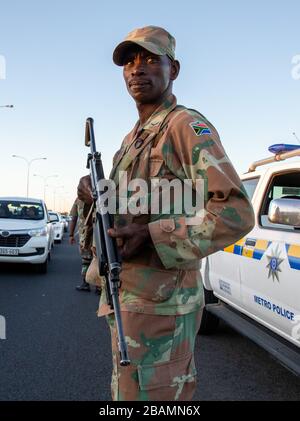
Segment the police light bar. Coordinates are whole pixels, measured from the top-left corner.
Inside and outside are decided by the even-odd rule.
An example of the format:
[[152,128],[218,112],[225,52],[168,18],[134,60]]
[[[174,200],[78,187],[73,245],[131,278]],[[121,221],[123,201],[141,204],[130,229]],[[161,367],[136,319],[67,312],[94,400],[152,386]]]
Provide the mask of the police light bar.
[[300,145],[282,144],[276,144],[272,145],[268,148],[269,152],[276,154],[293,151],[293,150],[300,149]]
[[268,157],[252,163],[249,168],[247,172],[252,172],[256,170],[256,168],[263,165],[272,163],[285,160],[291,158],[296,157],[300,157],[300,145],[298,145],[280,144],[270,145],[269,150],[271,152],[275,154],[273,155]]

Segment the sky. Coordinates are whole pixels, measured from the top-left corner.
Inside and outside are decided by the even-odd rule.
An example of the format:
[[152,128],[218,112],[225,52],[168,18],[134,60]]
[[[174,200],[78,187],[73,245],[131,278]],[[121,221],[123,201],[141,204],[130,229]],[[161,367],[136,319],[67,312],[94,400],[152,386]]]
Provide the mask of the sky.
[[97,148],[102,154],[105,173],[109,174],[113,155],[138,118],[136,108],[125,87],[121,68],[112,63],[112,53],[115,47],[132,29],[149,25],[163,26],[177,39],[176,55],[181,64],[180,74],[173,87],[179,104],[196,109],[206,116],[217,129],[227,153],[239,173],[246,172],[251,162],[269,156],[268,146],[275,143],[297,143],[293,131],[300,139],[300,2],[296,0],[266,0],[262,1],[216,0],[207,1],[197,0],[153,0],[149,2],[115,0],[110,2],[99,0],[54,0],[50,1],[32,0],[0,0],[0,105],[13,104],[14,108],[0,108],[0,196],[26,196],[27,176],[27,163],[13,154],[29,159],[44,157],[48,159],[35,161],[30,165],[29,196],[44,198],[44,177],[55,175],[46,181],[46,200],[48,207],[60,211],[69,210],[76,195],[76,188],[80,177],[87,174],[86,161],[88,150],[84,145],[84,126],[87,117],[94,117]]

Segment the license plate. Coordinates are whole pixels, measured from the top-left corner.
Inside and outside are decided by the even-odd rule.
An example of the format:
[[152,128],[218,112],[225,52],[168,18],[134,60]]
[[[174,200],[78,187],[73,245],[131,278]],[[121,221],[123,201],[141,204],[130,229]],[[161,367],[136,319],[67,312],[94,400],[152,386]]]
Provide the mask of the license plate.
[[4,255],[15,256],[19,254],[19,250],[18,249],[6,248],[0,248],[0,255]]

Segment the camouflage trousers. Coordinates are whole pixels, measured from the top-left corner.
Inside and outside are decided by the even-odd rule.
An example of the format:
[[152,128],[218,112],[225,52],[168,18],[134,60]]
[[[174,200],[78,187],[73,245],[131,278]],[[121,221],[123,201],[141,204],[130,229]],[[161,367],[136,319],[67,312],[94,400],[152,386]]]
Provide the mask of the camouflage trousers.
[[83,279],[85,279],[86,275],[87,272],[92,260],[92,251],[90,250],[80,248],[81,262],[81,274]]
[[111,330],[112,344],[113,370],[111,388],[113,401],[186,401],[192,399],[196,386],[196,371],[194,361],[194,351],[195,341],[200,325],[200,309],[198,311],[184,315],[169,316],[155,315],[148,315],[140,313],[122,312],[122,318],[131,365],[126,367],[120,365],[117,337],[114,315],[106,316]]

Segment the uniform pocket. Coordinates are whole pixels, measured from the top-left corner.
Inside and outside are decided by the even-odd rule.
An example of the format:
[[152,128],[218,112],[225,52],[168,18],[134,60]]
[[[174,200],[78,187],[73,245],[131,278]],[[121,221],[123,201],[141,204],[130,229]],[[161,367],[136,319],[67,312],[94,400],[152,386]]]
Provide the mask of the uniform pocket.
[[[138,376],[139,386],[142,391],[154,391],[157,389],[161,389],[161,394],[160,399],[164,400],[164,388],[169,388],[174,392],[175,398],[179,399],[180,393],[183,389],[183,383],[188,383],[195,382],[196,369],[192,352],[191,353],[176,359],[163,363],[148,365],[140,365],[137,367],[138,371]],[[165,390],[165,394],[169,394],[168,390]]]
[[163,270],[136,264],[133,266],[129,264],[123,263],[121,275],[122,289],[126,290],[140,298],[159,303],[168,300],[172,295],[177,285],[178,285],[180,272],[179,270]]
[[149,162],[149,176],[152,177],[158,176],[159,173],[164,161],[163,160],[155,159],[150,159]]

